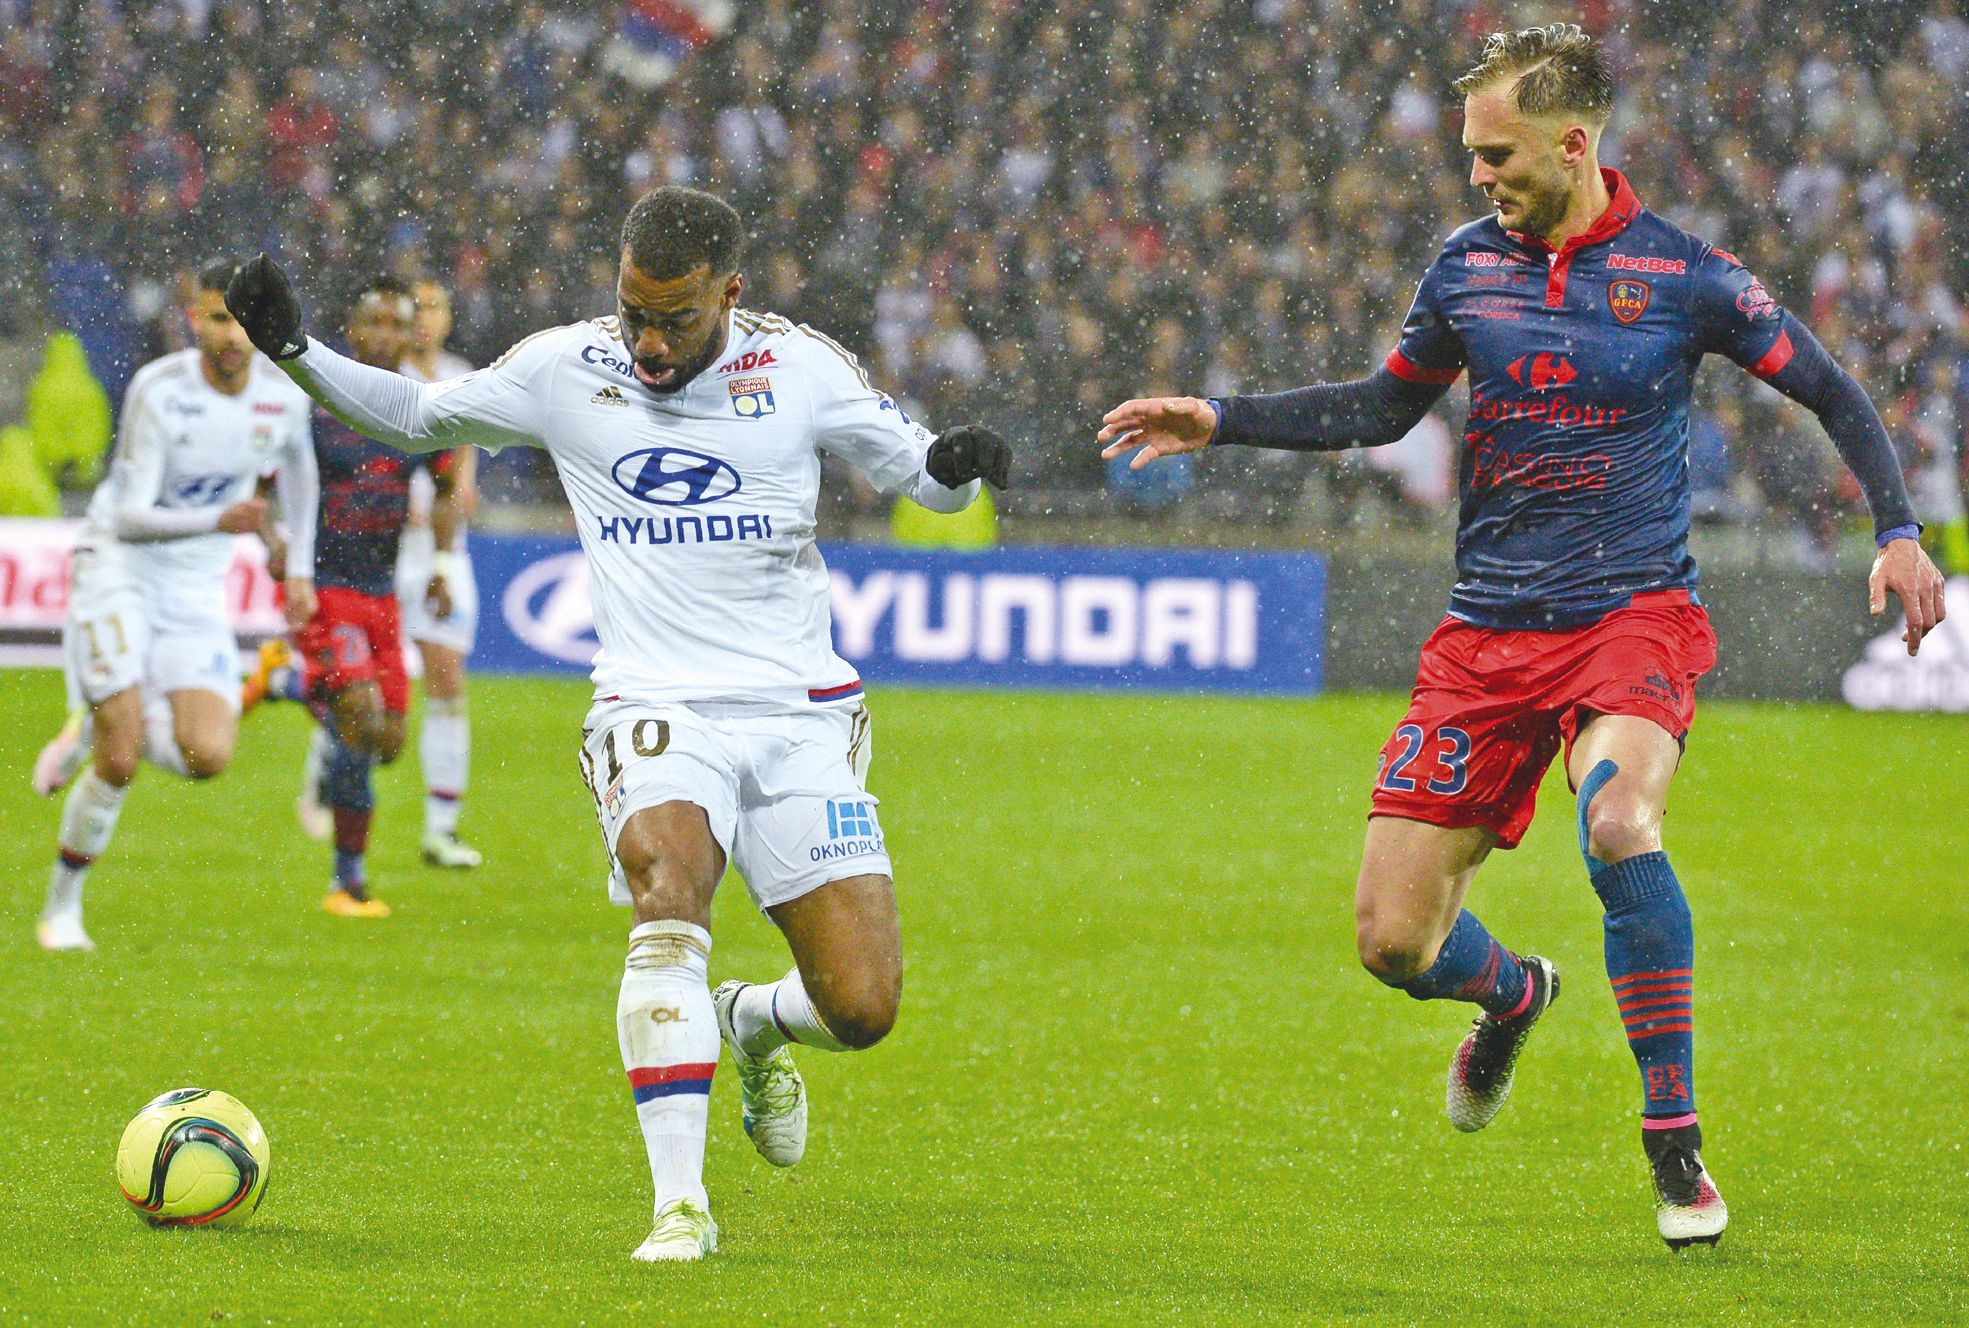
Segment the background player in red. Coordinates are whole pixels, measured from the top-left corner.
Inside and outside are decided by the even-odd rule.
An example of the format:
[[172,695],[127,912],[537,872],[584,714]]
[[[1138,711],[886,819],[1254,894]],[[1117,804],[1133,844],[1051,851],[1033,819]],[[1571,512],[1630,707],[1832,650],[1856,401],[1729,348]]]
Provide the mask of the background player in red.
[[[409,693],[394,580],[399,543],[407,518],[411,476],[428,462],[372,442],[317,406],[313,433],[322,486],[313,583],[314,611],[294,636],[302,667],[302,690],[333,740],[323,779],[324,799],[334,820],[334,882],[322,905],[328,912],[351,917],[387,917],[388,906],[370,895],[364,861],[374,805],[372,767],[394,761],[403,748]],[[347,328],[351,354],[364,363],[394,370],[404,354],[414,312],[408,290],[385,278],[362,291]],[[457,518],[448,455],[429,459],[437,494],[430,521],[441,548],[451,539]],[[448,609],[444,581],[434,576],[429,593],[440,616]]]
[[1659,1232],[1672,1248],[1720,1238],[1728,1213],[1701,1160],[1693,1077],[1693,929],[1686,898],[1661,846],[1660,823],[1693,714],[1696,681],[1714,665],[1714,644],[1689,554],[1688,412],[1695,368],[1706,352],[1722,353],[1814,411],[1866,492],[1879,548],[1870,583],[1871,612],[1882,613],[1888,591],[1902,600],[1909,653],[1943,616],[1941,576],[1920,548],[1896,455],[1865,392],[1735,258],[1646,211],[1618,171],[1601,169],[1596,150],[1615,95],[1601,49],[1574,24],[1491,36],[1477,65],[1454,85],[1465,98],[1464,142],[1494,215],[1455,231],[1422,281],[1398,346],[1370,378],[1264,396],[1130,400],[1106,415],[1101,436],[1109,458],[1137,448],[1132,464],[1224,443],[1316,450],[1384,444],[1402,438],[1467,367],[1472,392],[1462,455],[1456,585],[1449,614],[1424,646],[1410,710],[1382,752],[1356,897],[1360,959],[1380,980],[1417,998],[1473,1001],[1483,1010],[1451,1061],[1446,1106],[1459,1130],[1482,1129],[1504,1103],[1524,1038],[1559,990],[1554,966],[1500,946],[1462,902],[1490,850],[1516,846],[1530,822],[1538,782],[1563,743],[1589,879],[1604,905],[1606,966],[1643,1084],[1643,1141],[1654,1176]]

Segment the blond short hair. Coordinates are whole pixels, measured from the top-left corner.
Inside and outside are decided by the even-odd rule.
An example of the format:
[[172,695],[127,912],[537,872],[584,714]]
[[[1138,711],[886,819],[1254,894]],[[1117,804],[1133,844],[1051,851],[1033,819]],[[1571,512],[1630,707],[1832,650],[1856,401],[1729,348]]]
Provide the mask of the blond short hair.
[[1508,79],[1515,79],[1512,102],[1526,116],[1554,113],[1573,114],[1603,125],[1613,107],[1614,85],[1599,43],[1575,23],[1555,23],[1546,26],[1492,34],[1487,38],[1477,63],[1451,85],[1456,94],[1466,97]]

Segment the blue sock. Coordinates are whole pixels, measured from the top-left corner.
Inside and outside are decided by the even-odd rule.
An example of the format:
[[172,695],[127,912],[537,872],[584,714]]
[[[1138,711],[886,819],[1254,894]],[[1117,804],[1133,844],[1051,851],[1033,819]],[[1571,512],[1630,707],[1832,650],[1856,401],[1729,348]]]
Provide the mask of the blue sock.
[[1645,1117],[1677,1118],[1695,1113],[1693,1074],[1693,922],[1686,898],[1665,853],[1656,850],[1601,867],[1591,878],[1605,908],[1605,963],[1630,1045],[1642,1075]]
[[1589,853],[1588,811],[1593,798],[1618,771],[1616,763],[1602,759],[1579,785],[1578,804],[1578,842],[1594,889],[1604,905],[1604,962],[1630,1044],[1643,1080],[1643,1117],[1681,1123],[1696,1112],[1693,1081],[1693,927],[1687,900],[1665,853],[1657,850],[1608,864]]
[[1429,970],[1399,986],[1417,1000],[1452,999],[1475,1003],[1493,1015],[1513,1015],[1524,1003],[1530,987],[1526,971],[1518,956],[1498,943],[1467,908],[1460,913]]
[[366,873],[364,858],[374,801],[370,757],[337,740],[331,746],[323,777],[323,799],[333,812],[335,827],[334,871],[336,883],[358,898],[365,897]]

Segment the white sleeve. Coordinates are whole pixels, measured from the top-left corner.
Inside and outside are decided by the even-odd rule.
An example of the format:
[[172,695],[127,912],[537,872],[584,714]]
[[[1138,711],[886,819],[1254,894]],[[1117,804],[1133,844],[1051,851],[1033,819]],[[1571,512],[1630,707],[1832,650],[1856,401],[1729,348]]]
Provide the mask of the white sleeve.
[[542,442],[553,356],[559,340],[538,334],[517,345],[491,367],[430,385],[349,359],[310,338],[303,354],[280,362],[280,367],[326,409],[360,433],[403,452],[428,453],[470,444],[494,451],[510,445],[538,445]]
[[819,447],[855,465],[883,493],[902,494],[930,510],[948,513],[963,510],[977,498],[982,482],[974,480],[956,489],[945,488],[929,476],[922,466],[935,434],[910,420],[890,397],[872,387],[854,357],[824,337],[802,330],[813,342],[807,360],[814,386],[813,407],[815,438]]
[[300,425],[290,436],[286,454],[276,475],[276,485],[283,517],[288,527],[287,573],[290,577],[313,578],[316,533],[319,511],[319,476],[308,409],[302,407]]
[[127,398],[117,441],[116,499],[112,509],[113,532],[120,541],[149,542],[177,539],[216,531],[223,507],[211,506],[176,508],[161,506],[166,446],[163,424],[151,402],[142,394],[147,388],[134,388]]

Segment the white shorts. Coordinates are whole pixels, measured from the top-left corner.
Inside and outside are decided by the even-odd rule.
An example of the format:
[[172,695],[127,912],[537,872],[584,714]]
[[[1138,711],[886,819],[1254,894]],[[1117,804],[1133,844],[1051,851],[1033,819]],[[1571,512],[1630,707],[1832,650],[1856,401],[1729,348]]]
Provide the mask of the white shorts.
[[610,859],[610,900],[625,906],[633,902],[614,852],[620,828],[634,812],[670,801],[687,801],[704,809],[712,832],[762,910],[790,901],[832,881],[867,874],[892,874],[876,812],[877,801],[863,786],[871,752],[869,718],[864,705],[793,710],[764,706],[705,706],[601,700],[591,709],[584,726],[580,763],[595,804]]
[[455,584],[447,582],[453,610],[444,619],[432,616],[427,606],[425,593],[430,576],[434,544],[428,527],[407,527],[403,533],[395,575],[395,588],[401,611],[402,633],[406,640],[448,647],[462,655],[469,655],[475,644],[479,605],[479,594],[467,544],[461,554],[463,578]]
[[237,643],[219,591],[173,596],[147,588],[114,559],[78,548],[72,561],[69,597],[63,632],[64,657],[71,705],[96,705],[135,685],[159,696],[184,689],[216,692],[237,712],[240,698],[240,662]]

